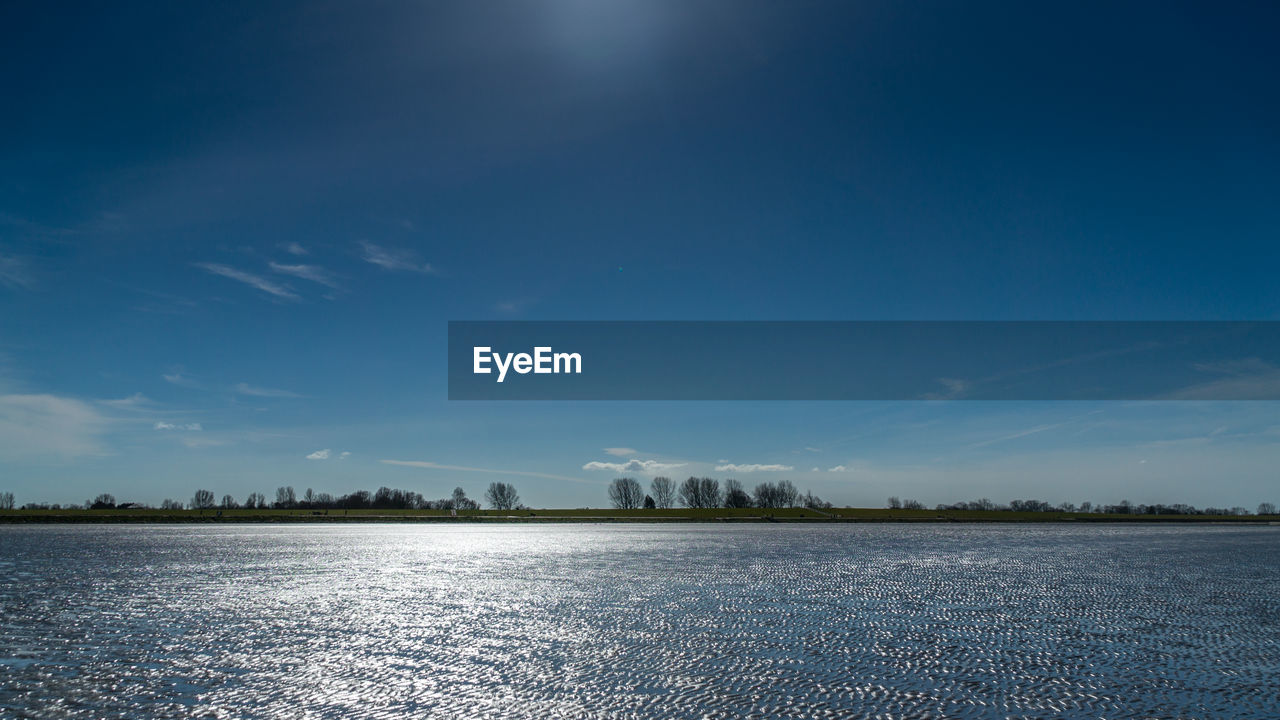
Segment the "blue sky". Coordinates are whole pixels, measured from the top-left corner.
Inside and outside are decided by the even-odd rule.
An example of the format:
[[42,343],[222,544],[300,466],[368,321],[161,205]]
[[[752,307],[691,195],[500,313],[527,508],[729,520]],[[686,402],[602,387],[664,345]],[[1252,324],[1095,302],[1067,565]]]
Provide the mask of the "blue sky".
[[557,1],[524,3],[264,3],[125,9],[8,2],[0,13],[0,230],[0,485],[25,501],[77,502],[101,492],[153,502],[207,488],[240,496],[286,484],[334,492],[389,485],[441,497],[458,484],[478,495],[491,480],[514,481],[533,506],[602,505],[605,483],[619,473],[736,476],[748,484],[787,477],[837,503],[880,504],[890,493],[934,503],[976,497],[1246,505],[1273,500],[1280,458],[1280,416],[1275,403],[451,403],[446,400],[445,323],[462,319],[903,319],[1280,320],[1280,147],[1273,9],[1261,4],[1085,3],[1048,7],[1015,3],[705,3]]

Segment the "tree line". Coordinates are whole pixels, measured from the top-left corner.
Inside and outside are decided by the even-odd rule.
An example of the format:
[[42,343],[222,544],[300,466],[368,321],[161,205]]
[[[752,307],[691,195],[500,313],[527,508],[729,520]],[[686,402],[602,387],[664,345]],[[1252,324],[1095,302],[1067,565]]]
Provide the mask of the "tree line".
[[[362,490],[339,496],[307,489],[299,496],[291,485],[276,489],[274,501],[269,501],[263,493],[250,492],[242,503],[228,493],[218,500],[214,492],[207,489],[197,489],[189,502],[166,498],[159,507],[164,510],[300,509],[305,510],[358,509],[473,510],[481,509],[480,503],[468,497],[464,489],[457,486],[449,497],[430,501],[421,494],[412,491],[382,487],[373,492]],[[72,504],[26,503],[22,509],[119,509],[148,508],[147,503],[119,502],[111,493],[103,493],[80,505]],[[491,508],[498,510],[525,509],[514,486],[507,483],[490,483],[483,496]],[[12,492],[0,493],[0,509],[14,509],[14,498]]]
[[[722,484],[714,478],[691,477],[679,484],[666,477],[655,477],[650,483],[648,494],[635,478],[616,478],[608,487],[609,502],[617,509],[669,509],[681,505],[688,508],[792,508],[827,509],[832,506],[809,492],[801,494],[791,481],[757,484],[749,493],[738,480],[728,479]],[[290,510],[375,509],[444,510],[479,510],[482,504],[468,497],[464,489],[457,486],[449,497],[430,501],[418,492],[382,487],[373,492],[362,490],[339,496],[307,489],[299,496],[291,485],[278,488],[273,502],[260,492],[249,493],[242,503],[227,493],[219,501],[213,491],[199,488],[188,502],[166,498],[158,507],[165,510],[285,509]],[[1135,504],[1123,499],[1119,504],[1069,503],[1054,504],[1039,500],[1013,500],[1003,505],[984,498],[973,501],[935,505],[934,510],[1091,513],[1133,515],[1178,515],[1237,516],[1278,514],[1275,503],[1261,502],[1253,513],[1243,507],[1197,507],[1185,504]],[[147,503],[119,502],[108,492],[80,504],[26,503],[20,509],[30,510],[148,508]],[[499,482],[491,483],[483,495],[488,507],[497,510],[527,510],[513,484]],[[893,496],[885,504],[889,509],[926,510],[923,502]],[[13,492],[0,492],[0,510],[15,510],[16,504]]]
[[831,504],[823,501],[809,492],[802,495],[790,480],[785,480],[775,483],[760,483],[749,493],[737,479],[727,479],[722,486],[719,480],[707,477],[690,477],[677,485],[671,478],[660,476],[651,480],[648,494],[635,478],[619,478],[612,481],[608,488],[608,498],[615,509],[665,509],[675,507],[676,503],[688,508],[781,508],[804,507],[814,509],[830,508]]
[[[1215,507],[1198,508],[1187,504],[1135,504],[1123,499],[1119,504],[1096,504],[1087,500],[1078,505],[1069,502],[1056,504],[1034,499],[1024,500],[1013,500],[1006,504],[998,504],[986,498],[973,501],[936,505],[934,509],[939,511],[954,510],[1087,513],[1135,515],[1193,515],[1221,516],[1276,515],[1276,504],[1268,502],[1259,503],[1255,513],[1238,506],[1229,508]],[[926,506],[915,500],[890,497],[887,502],[888,509],[924,510]]]

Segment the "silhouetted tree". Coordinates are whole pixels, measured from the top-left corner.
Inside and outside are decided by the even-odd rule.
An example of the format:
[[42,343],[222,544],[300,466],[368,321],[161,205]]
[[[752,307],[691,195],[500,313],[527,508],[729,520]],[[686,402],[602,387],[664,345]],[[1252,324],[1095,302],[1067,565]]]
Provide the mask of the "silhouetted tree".
[[215,507],[214,493],[206,489],[198,489],[193,496],[191,504],[192,509],[203,510]]
[[679,487],[678,496],[681,503],[690,508],[711,508],[720,507],[722,503],[722,496],[718,480],[711,478],[703,478],[689,477]]
[[302,502],[304,507],[312,507],[316,505],[316,494],[311,488],[307,488],[303,496]]
[[267,507],[265,496],[261,493],[255,493],[249,493],[244,507],[250,509],[262,509]]
[[820,498],[814,495],[811,491],[807,491],[805,495],[802,499],[802,505],[807,508],[817,510],[823,510],[831,508],[833,504],[824,501]]
[[752,503],[752,498],[743,489],[740,482],[735,479],[726,479],[724,486],[724,507],[729,508],[744,508],[751,507]]
[[650,490],[656,507],[666,509],[674,506],[676,499],[676,487],[674,482],[669,477],[659,476],[654,478],[651,482]]
[[654,499],[651,495],[645,495],[643,507],[645,509],[656,509],[656,503]]
[[618,509],[638,509],[643,502],[644,492],[639,482],[632,478],[619,478],[612,481],[608,490],[611,503]]
[[[1276,507],[1274,503],[1268,502],[1263,502],[1258,505],[1257,512],[1258,515],[1272,515],[1276,514]],[[10,496],[10,508],[12,504],[12,500]]]
[[889,496],[887,503],[887,507],[890,509],[901,509],[902,505],[900,499],[896,496]]
[[15,500],[13,493],[5,491],[7,492],[0,492],[0,510],[14,510]]
[[757,506],[764,508],[786,508],[796,506],[800,500],[800,493],[790,481],[785,480],[777,483],[764,483],[757,485],[753,492]]
[[239,507],[237,502],[231,494],[225,494],[222,499],[220,505],[221,509],[235,509]]
[[296,496],[293,486],[279,487],[276,492],[276,496],[275,507],[284,509],[296,507]]
[[108,493],[103,493],[96,497],[90,505],[90,509],[112,509],[116,505],[114,496]]
[[511,484],[500,482],[495,482],[490,484],[485,494],[486,500],[494,510],[512,510],[519,504],[519,497],[515,487]]
[[180,501],[172,499],[164,499],[159,507],[164,510],[180,510],[184,509],[184,504]]

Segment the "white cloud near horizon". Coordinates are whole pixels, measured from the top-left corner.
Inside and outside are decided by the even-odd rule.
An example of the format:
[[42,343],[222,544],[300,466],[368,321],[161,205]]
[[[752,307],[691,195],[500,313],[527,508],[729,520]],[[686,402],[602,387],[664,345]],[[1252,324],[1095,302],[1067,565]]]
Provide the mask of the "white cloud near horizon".
[[523,471],[496,469],[440,464],[428,461],[409,461],[386,459],[379,459],[379,463],[388,465],[440,470],[523,476],[566,481],[586,484],[597,485],[597,482],[581,478],[529,471]]
[[654,474],[668,470],[685,466],[687,463],[665,463],[653,460],[632,459],[623,463],[591,461],[583,465],[582,469],[591,471],[604,470],[620,473]]
[[838,465],[827,469],[827,472],[833,472],[831,473],[841,472],[845,472],[849,469],[843,465]]
[[716,466],[715,470],[719,472],[734,472],[741,473],[764,472],[782,472],[795,470],[793,466],[777,464],[739,464],[729,463]]
[[232,279],[279,298],[297,301],[301,298],[287,286],[276,283],[256,275],[226,265],[215,263],[195,263],[195,266],[203,269],[212,274]]
[[271,261],[268,266],[275,272],[293,276],[323,285],[335,289],[340,289],[339,285],[328,270],[320,266],[303,264],[291,265],[283,264]]
[[360,243],[363,250],[363,259],[367,262],[387,270],[413,272],[423,274],[430,274],[435,272],[434,268],[428,263],[420,263],[411,252],[403,250],[385,248],[363,240]]

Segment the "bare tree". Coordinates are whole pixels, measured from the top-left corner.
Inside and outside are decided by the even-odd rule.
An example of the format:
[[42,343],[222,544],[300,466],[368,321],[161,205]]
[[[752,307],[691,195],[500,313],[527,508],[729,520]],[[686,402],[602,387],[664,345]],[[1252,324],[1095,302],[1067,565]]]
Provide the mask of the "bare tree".
[[184,504],[180,501],[172,499],[166,499],[162,501],[160,508],[164,510],[180,510],[184,509]]
[[261,493],[255,493],[249,493],[244,507],[248,509],[261,509],[267,507],[265,496]]
[[103,493],[95,498],[90,505],[90,509],[109,509],[114,508],[116,504],[114,496],[108,493]]
[[659,476],[654,478],[651,482],[650,490],[656,507],[666,509],[674,506],[676,498],[676,487],[674,482],[669,477]]
[[0,492],[0,510],[10,510],[14,509],[15,503],[14,493],[5,491],[7,492]]
[[198,489],[195,493],[191,502],[192,509],[203,510],[215,507],[214,494],[212,491],[204,489]]
[[519,504],[519,497],[514,485],[500,482],[491,483],[485,494],[486,501],[490,504],[493,509],[500,510],[512,510]]
[[752,503],[751,497],[744,491],[740,482],[735,479],[726,479],[724,487],[724,507],[729,508],[744,508],[751,507]]
[[452,509],[461,510],[474,510],[479,509],[479,503],[467,497],[465,491],[460,487],[456,487],[453,492],[451,500],[452,504]]
[[275,506],[277,508],[292,508],[296,506],[296,495],[293,486],[291,486],[277,488]]
[[225,494],[222,499],[220,505],[221,509],[235,509],[240,506],[231,494]]
[[[1276,504],[1269,502],[1264,502],[1259,504],[1256,515],[1272,515],[1276,514]],[[10,509],[12,506],[12,500],[10,495]]]
[[632,478],[617,478],[609,485],[609,497],[614,507],[618,509],[635,509],[640,508],[643,502],[644,492],[639,482]]
[[678,492],[678,496],[681,503],[690,508],[715,508],[721,505],[722,497],[718,480],[711,478],[702,478],[690,477],[681,484]]
[[887,505],[888,509],[901,509],[902,505],[900,499],[896,496],[892,496],[888,498]]

